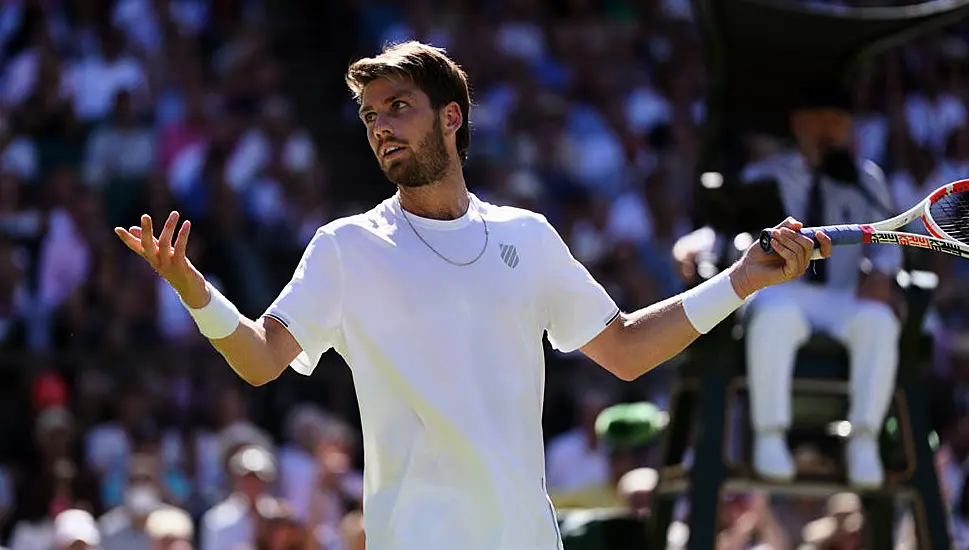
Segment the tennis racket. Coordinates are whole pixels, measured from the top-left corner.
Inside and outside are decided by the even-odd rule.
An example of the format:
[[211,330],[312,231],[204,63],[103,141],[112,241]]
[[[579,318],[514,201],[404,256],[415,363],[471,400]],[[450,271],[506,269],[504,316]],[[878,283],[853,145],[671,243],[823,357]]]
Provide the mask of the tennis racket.
[[[869,224],[833,225],[800,229],[800,233],[815,241],[815,251],[811,259],[821,259],[820,251],[814,234],[819,231],[830,237],[833,246],[868,243],[900,245],[930,250],[969,259],[969,190],[969,179],[950,183],[937,189],[908,211],[886,220]],[[920,218],[930,236],[894,231]],[[772,252],[771,243],[772,236],[771,229],[766,229],[761,232],[759,240],[761,248],[767,252]]]

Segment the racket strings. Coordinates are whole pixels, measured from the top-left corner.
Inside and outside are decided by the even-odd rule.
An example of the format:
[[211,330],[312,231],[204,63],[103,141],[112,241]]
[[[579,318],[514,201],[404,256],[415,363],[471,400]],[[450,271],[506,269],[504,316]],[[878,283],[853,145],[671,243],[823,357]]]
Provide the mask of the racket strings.
[[950,195],[944,197],[930,207],[930,214],[933,220],[943,231],[956,240],[964,244],[969,244],[969,193],[964,192]]

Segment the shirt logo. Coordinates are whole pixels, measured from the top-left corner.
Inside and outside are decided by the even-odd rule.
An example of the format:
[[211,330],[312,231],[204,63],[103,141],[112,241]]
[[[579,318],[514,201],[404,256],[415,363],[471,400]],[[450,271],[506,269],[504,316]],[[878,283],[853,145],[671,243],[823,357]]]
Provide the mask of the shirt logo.
[[499,244],[501,257],[505,264],[514,269],[518,265],[520,258],[517,253],[517,248],[513,245]]

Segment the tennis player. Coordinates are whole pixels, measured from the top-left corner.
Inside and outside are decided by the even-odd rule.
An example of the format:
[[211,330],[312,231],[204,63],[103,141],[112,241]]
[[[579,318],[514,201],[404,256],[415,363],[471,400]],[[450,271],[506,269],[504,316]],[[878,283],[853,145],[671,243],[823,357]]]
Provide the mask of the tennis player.
[[[241,377],[254,386],[273,381],[288,367],[310,376],[324,351],[335,349],[351,367],[361,411],[365,457],[364,516],[368,550],[551,550],[562,547],[555,517],[545,486],[542,423],[544,383],[543,333],[563,353],[578,350],[621,379],[632,380],[672,357],[725,318],[759,289],[798,278],[807,268],[813,243],[793,230],[801,225],[790,218],[774,229],[776,256],[752,246],[736,264],[693,290],[632,313],[624,313],[578,261],[545,217],[530,211],[485,203],[469,192],[461,169],[470,144],[468,83],[465,73],[439,49],[409,41],[352,64],[345,78],[360,106],[359,114],[377,161],[398,192],[367,212],[334,221],[318,229],[286,287],[258,320],[247,319],[185,258],[191,225],[172,212],[156,240],[150,216],[142,216],[140,227],[115,229],[124,244],[140,255],[177,291],[201,331]],[[825,257],[830,254],[830,239],[818,234]]]

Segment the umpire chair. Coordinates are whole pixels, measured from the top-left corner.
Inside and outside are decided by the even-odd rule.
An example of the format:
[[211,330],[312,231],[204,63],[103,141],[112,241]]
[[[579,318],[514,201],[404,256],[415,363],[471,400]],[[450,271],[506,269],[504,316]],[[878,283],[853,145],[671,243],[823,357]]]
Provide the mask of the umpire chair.
[[[722,494],[757,490],[821,497],[854,490],[846,484],[843,471],[834,476],[800,476],[792,483],[776,483],[757,479],[747,461],[732,462],[727,454],[728,435],[733,429],[730,406],[746,388],[741,326],[734,317],[706,335],[691,348],[690,360],[682,367],[670,403],[670,421],[662,446],[658,485],[651,515],[652,547],[663,549],[678,496],[688,496],[690,503],[689,525],[689,550],[714,550]],[[886,483],[881,490],[860,492],[865,506],[866,526],[894,525],[894,499],[901,497],[913,503],[920,549],[950,548],[947,518],[934,465],[926,395],[920,372],[931,349],[933,339],[922,330],[922,322],[933,295],[935,278],[923,272],[901,272],[898,286],[905,296],[909,310],[900,336],[900,363],[890,416],[885,426],[898,426],[897,430],[885,429],[882,438],[882,453],[886,468]],[[844,346],[824,334],[816,334],[800,349],[795,368],[793,410],[794,429],[842,428],[847,401],[848,359]],[[867,530],[868,548],[887,549],[893,548],[893,531],[884,528]],[[692,435],[694,441],[692,466],[684,467],[684,459]],[[847,434],[832,429],[830,439],[837,440]]]
[[[907,40],[964,18],[969,12],[969,0],[931,1],[912,6],[866,8],[807,5],[776,0],[692,0],[693,12],[704,38],[712,81],[707,100],[707,121],[698,174],[717,173],[718,177],[698,177],[697,182],[723,182],[697,188],[694,227],[708,226],[725,236],[739,233],[737,220],[751,221],[752,212],[744,207],[768,200],[757,187],[738,187],[736,181],[744,163],[743,138],[751,134],[788,135],[788,116],[804,82],[847,79],[869,58]],[[727,457],[727,436],[732,424],[728,409],[747,387],[741,325],[732,317],[696,342],[688,351],[691,360],[681,370],[670,404],[670,423],[665,434],[657,488],[650,518],[652,548],[664,548],[676,501],[681,495],[690,498],[688,550],[714,550],[718,528],[718,512],[722,493],[757,490],[818,496],[857,491],[846,485],[843,472],[831,479],[800,476],[792,483],[772,483],[757,479],[745,459],[733,464]],[[865,524],[882,529],[867,529],[868,549],[892,549],[893,532],[884,526],[894,524],[894,499],[904,497],[913,503],[919,548],[936,550],[951,548],[946,514],[935,469],[921,371],[932,349],[932,337],[923,331],[923,320],[933,297],[934,275],[906,270],[897,279],[897,291],[903,293],[907,307],[900,339],[900,360],[896,388],[887,424],[900,429],[883,431],[882,452],[887,481],[880,490],[860,492],[865,508]],[[835,443],[844,435],[848,362],[844,346],[820,333],[800,348],[794,373],[793,431],[803,424],[834,427],[829,436]],[[684,456],[692,435],[695,441],[692,466],[684,466]],[[807,414],[819,411],[832,411],[825,415]],[[722,256],[721,268],[730,262]]]

